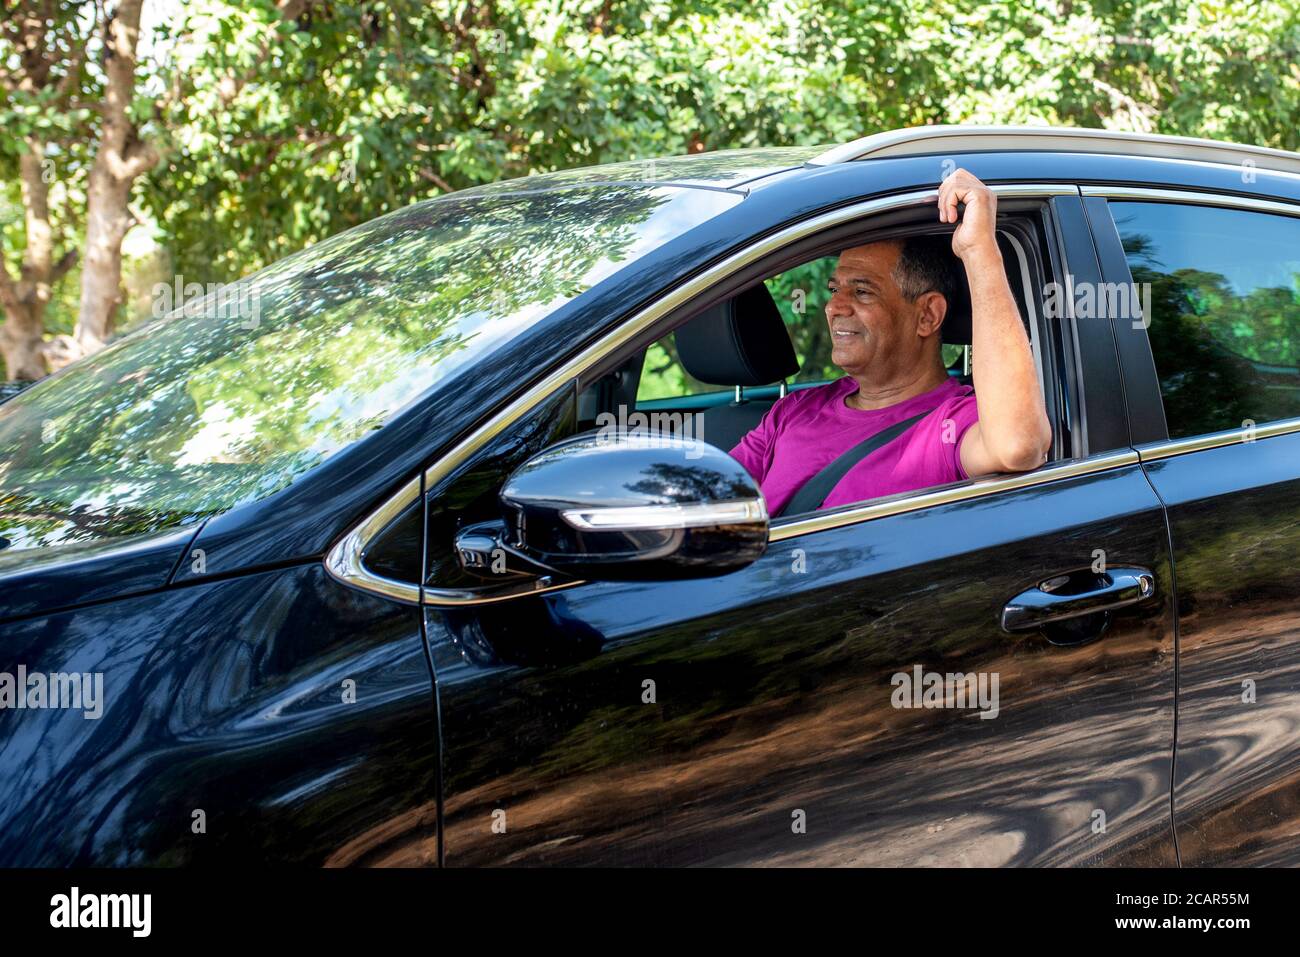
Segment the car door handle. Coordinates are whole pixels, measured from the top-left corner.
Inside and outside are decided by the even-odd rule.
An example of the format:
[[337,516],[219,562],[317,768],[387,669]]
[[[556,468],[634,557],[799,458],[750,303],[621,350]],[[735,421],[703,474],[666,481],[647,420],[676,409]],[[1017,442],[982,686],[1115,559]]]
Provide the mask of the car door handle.
[[1004,631],[1011,632],[1033,629],[1052,623],[1091,614],[1116,610],[1150,598],[1155,593],[1155,577],[1150,570],[1139,567],[1113,567],[1100,574],[1088,570],[1065,573],[1048,579],[1014,597],[1004,607],[1000,624]]

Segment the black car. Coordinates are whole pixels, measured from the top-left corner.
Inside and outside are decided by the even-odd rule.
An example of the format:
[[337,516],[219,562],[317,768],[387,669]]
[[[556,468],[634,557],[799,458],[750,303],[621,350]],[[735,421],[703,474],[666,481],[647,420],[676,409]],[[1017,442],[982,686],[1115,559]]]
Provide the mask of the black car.
[[[851,864],[867,865],[1300,864],[1300,155],[1246,146],[1092,130],[934,127],[881,134],[835,148],[757,149],[621,164],[505,182],[417,204],[337,236],[134,332],[0,405],[0,865],[188,865],[292,862],[324,865]],[[814,512],[770,517],[756,483],[725,453],[783,394],[836,377],[820,303],[835,253],[870,240],[949,231],[935,216],[936,184],[960,165],[997,191],[1000,245],[1041,376],[1055,442],[1044,467]],[[952,376],[969,375],[970,306],[958,303],[942,328]]]

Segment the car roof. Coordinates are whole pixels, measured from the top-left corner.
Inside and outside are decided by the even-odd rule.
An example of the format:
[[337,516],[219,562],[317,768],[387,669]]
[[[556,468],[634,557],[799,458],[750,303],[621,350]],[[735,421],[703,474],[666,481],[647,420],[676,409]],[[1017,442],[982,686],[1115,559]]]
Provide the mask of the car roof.
[[830,148],[806,162],[819,167],[862,160],[891,159],[902,156],[932,156],[947,152],[995,152],[1018,151],[1093,153],[1112,156],[1148,156],[1154,159],[1199,161],[1203,163],[1249,164],[1286,173],[1300,173],[1300,153],[1211,139],[1111,130],[1097,130],[1066,126],[920,126],[878,133]]
[[716,189],[746,189],[759,180],[777,181],[775,174],[803,167],[809,169],[856,162],[953,154],[1027,152],[1085,154],[1221,164],[1300,176],[1300,154],[1283,150],[1207,139],[1151,133],[1068,127],[966,125],[932,125],[879,132],[837,145],[769,147],[724,150],[595,165],[501,181],[460,192],[483,195],[628,182]]
[[853,161],[937,155],[948,153],[1027,151],[1084,153],[1253,166],[1263,169],[1300,174],[1300,154],[1283,150],[1207,139],[1151,133],[1066,127],[939,125],[880,132],[831,148],[807,161],[810,165],[824,166]]

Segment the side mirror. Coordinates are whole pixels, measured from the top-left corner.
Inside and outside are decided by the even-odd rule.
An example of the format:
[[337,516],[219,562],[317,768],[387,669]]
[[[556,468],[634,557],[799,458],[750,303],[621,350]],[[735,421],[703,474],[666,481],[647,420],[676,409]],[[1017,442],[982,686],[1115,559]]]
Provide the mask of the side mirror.
[[499,494],[504,521],[467,527],[457,536],[456,547],[465,570],[495,581],[521,574],[552,575],[599,580],[665,580],[716,576],[747,566],[764,554],[768,537],[768,514],[760,489],[743,467],[719,449],[697,440],[669,438],[634,433],[629,435],[576,437],[554,445],[528,461],[510,476]]

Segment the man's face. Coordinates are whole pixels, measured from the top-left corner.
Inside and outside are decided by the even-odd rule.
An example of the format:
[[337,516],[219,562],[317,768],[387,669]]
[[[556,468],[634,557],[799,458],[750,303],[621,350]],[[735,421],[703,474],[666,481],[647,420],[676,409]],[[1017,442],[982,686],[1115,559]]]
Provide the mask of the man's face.
[[[928,336],[937,332],[931,294],[922,295],[913,303],[905,298],[892,275],[902,247],[898,242],[879,242],[843,250],[828,285],[832,295],[825,309],[833,345],[832,361],[850,376],[889,381],[926,361],[925,345]],[[938,320],[942,321],[943,299],[938,296]]]

